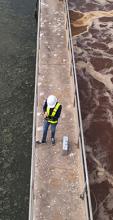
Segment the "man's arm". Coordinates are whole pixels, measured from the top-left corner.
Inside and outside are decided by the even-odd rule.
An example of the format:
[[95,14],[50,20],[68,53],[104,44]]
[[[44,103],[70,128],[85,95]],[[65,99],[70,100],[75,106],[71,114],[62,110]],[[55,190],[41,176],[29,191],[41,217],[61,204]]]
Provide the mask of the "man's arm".
[[46,99],[43,105],[43,109],[44,117],[46,120],[48,116],[47,110],[46,112],[47,108],[47,101]]
[[45,113],[47,108],[47,101],[46,99],[43,105],[43,113]]

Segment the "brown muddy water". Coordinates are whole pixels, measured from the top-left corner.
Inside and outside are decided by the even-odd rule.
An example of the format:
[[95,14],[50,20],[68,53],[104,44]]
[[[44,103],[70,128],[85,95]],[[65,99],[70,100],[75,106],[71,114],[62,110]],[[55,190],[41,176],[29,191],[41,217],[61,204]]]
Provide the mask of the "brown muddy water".
[[73,40],[76,65],[80,99],[83,123],[84,134],[87,157],[89,175],[93,212],[94,220],[113,220],[113,0],[93,0],[95,1],[87,0],[69,0],[70,15],[72,28]]

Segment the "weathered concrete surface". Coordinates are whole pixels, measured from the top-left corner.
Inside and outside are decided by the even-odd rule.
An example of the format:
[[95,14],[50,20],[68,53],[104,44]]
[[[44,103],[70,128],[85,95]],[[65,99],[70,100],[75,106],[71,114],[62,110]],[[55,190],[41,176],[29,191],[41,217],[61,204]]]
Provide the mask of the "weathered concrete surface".
[[[50,140],[50,131],[48,137],[47,144],[36,145],[35,164],[34,196],[34,219],[37,220],[79,220],[86,220],[84,201],[80,199],[80,194],[83,189],[83,176],[80,155],[80,151],[78,145],[78,134],[79,132],[78,127],[77,110],[73,108],[71,75],[69,73],[69,59],[66,39],[65,24],[63,5],[63,3],[57,0],[42,0],[41,7],[41,16],[40,49],[39,74],[38,81],[38,101],[37,124],[37,129],[36,140],[41,139],[43,118],[41,114],[43,102],[49,94],[54,94],[62,104],[63,108],[57,129],[56,138],[56,145],[52,147]],[[63,135],[68,135],[70,150],[69,154],[64,156],[62,153],[62,143]]]

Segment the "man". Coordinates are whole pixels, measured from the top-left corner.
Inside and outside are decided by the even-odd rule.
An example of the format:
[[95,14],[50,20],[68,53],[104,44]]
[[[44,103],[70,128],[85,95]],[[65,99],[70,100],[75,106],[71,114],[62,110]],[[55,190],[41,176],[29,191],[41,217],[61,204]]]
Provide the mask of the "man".
[[55,142],[55,137],[56,127],[58,123],[58,120],[60,116],[62,108],[61,104],[57,101],[57,99],[54,95],[50,95],[46,100],[44,103],[43,108],[44,117],[43,130],[43,134],[41,143],[46,143],[47,134],[49,126],[51,126],[51,141],[54,146]]

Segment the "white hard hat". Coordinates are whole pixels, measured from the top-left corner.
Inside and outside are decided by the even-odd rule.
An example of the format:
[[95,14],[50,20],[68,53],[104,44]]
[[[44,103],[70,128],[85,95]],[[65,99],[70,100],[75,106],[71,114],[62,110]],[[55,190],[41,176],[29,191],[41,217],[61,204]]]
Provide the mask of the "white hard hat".
[[50,95],[47,99],[47,104],[49,108],[54,108],[56,104],[57,100],[57,99],[54,95]]

